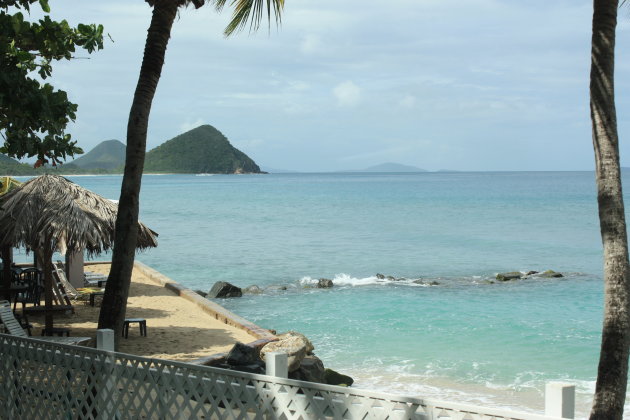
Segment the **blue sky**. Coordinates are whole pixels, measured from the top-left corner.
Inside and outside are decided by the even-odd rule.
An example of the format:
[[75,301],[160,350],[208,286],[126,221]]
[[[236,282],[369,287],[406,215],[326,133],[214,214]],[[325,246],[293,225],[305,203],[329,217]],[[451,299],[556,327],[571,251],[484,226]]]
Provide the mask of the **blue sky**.
[[[433,170],[590,170],[594,167],[588,104],[588,84],[592,6],[591,1],[395,0],[384,2],[316,0],[287,0],[282,27],[251,34],[244,32],[225,39],[221,33],[229,18],[229,9],[218,15],[212,7],[182,10],[174,26],[160,83],[153,105],[148,136],[148,149],[200,124],[211,124],[225,134],[234,145],[265,167],[311,171],[358,169],[385,162],[396,162]],[[128,113],[139,70],[151,10],[142,0],[66,0],[51,2],[52,16],[73,23],[102,23],[115,42],[106,41],[105,49],[86,58],[56,65],[52,82],[79,104],[78,119],[69,130],[86,152],[103,140],[115,138],[124,142]],[[617,38],[616,89],[623,165],[630,166],[628,139],[629,126],[630,7],[621,10]]]

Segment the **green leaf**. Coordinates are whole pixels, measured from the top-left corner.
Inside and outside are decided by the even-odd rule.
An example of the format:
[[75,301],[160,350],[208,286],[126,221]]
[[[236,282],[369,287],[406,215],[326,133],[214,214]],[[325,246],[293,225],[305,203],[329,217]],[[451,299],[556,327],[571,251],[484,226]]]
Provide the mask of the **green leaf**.
[[39,0],[40,6],[41,6],[43,11],[47,13],[50,13],[50,8],[48,2],[48,0]]

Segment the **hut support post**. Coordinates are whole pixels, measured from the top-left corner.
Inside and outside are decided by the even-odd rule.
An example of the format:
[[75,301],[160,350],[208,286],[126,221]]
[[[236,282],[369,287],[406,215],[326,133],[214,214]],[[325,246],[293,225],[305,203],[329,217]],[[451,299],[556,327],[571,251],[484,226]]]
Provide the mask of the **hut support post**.
[[[49,332],[52,331],[53,325],[53,313],[52,309],[53,305],[53,290],[52,267],[52,250],[46,249],[38,251],[40,261],[43,265],[45,301],[45,330]],[[50,241],[45,242],[50,244]]]
[[3,298],[9,300],[11,299],[11,295],[9,290],[11,285],[12,280],[11,263],[12,265],[11,250],[11,246],[5,246],[0,249],[0,252],[3,264],[2,275],[2,283],[0,287],[4,292],[3,294]]

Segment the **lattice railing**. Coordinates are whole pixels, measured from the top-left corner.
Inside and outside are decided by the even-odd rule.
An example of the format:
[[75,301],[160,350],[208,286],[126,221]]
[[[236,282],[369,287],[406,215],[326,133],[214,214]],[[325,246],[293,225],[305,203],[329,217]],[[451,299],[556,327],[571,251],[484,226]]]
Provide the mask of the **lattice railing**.
[[22,338],[0,334],[0,419],[199,419],[399,419],[446,420],[551,420],[555,418],[537,415],[453,404],[292,380],[263,375],[257,375],[183,363],[138,357],[83,347],[60,345],[29,338]]

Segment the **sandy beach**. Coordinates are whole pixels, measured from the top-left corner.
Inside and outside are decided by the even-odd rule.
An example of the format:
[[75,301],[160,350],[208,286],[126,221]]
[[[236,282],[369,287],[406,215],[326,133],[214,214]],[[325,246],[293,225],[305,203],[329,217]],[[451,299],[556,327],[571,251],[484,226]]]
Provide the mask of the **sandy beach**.
[[[224,323],[201,310],[196,304],[178,295],[157,283],[135,267],[133,272],[126,318],[145,318],[147,322],[147,337],[141,337],[137,323],[131,325],[128,338],[119,338],[119,352],[149,357],[183,361],[189,361],[227,351],[237,342],[249,343],[258,339],[245,331]],[[86,302],[74,300],[75,314],[67,315],[55,315],[54,326],[71,328],[71,336],[84,336],[95,337],[101,297],[96,297],[96,307],[91,306]],[[44,316],[29,316],[29,322],[34,325],[33,336],[40,336]],[[85,270],[106,274],[109,270],[109,264],[86,265]]]

